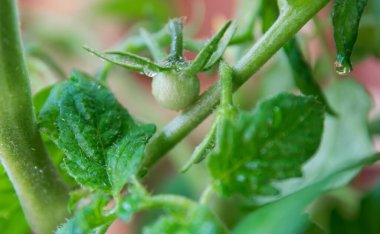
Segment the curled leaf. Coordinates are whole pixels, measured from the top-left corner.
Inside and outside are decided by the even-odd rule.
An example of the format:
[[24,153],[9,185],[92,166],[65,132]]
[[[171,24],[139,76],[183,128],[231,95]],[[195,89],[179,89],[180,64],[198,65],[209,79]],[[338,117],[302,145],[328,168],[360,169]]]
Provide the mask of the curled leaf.
[[231,25],[225,33],[221,40],[219,42],[216,51],[213,52],[209,60],[203,69],[204,70],[208,70],[212,67],[220,60],[226,49],[230,43],[234,36],[237,29],[237,25],[236,22],[232,22]]
[[215,140],[217,129],[218,124],[214,124],[216,123],[214,122],[210,130],[207,134],[205,138],[203,140],[195,149],[190,158],[186,163],[181,169],[180,171],[184,173],[185,172],[189,170],[193,164],[195,164],[199,163],[205,159],[210,152],[214,149],[215,145]]
[[[212,56],[214,52],[218,49],[218,45],[221,40],[229,27],[231,25],[232,21],[228,21],[219,31],[219,32],[214,35],[204,46],[200,52],[198,53],[196,57],[192,62],[189,68],[188,69],[190,72],[195,74],[202,70],[206,67]],[[234,34],[232,34],[231,39],[233,35]],[[224,48],[223,51],[221,52],[224,52]]]
[[293,37],[284,47],[285,52],[288,58],[289,63],[292,68],[293,72],[293,77],[296,84],[302,93],[306,95],[310,95],[315,97],[325,106],[328,113],[335,115],[335,113],[330,106],[327,101],[321,89],[316,81],[314,80],[310,66],[307,63],[304,59],[301,50],[297,44],[297,40]]

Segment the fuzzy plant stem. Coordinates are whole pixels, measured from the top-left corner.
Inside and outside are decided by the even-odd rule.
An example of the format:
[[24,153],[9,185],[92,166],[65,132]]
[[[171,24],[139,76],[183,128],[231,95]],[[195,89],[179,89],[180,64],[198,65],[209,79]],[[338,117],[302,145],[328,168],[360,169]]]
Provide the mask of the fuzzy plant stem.
[[[243,84],[301,29],[307,22],[329,2],[329,0],[306,1],[302,0],[288,0],[287,4],[283,4],[279,18],[263,36],[251,48],[244,57],[243,57],[233,66],[234,74],[233,80],[234,90],[236,90]],[[220,83],[217,82],[199,98],[196,102],[180,115],[175,118],[152,137],[146,148],[144,163],[144,169],[151,167],[155,162],[161,158],[173,147],[215,110],[215,108],[218,104],[220,99]]]
[[50,160],[39,133],[34,113],[29,81],[24,59],[19,30],[15,0],[0,0],[0,121],[0,160],[13,184],[22,206],[25,215],[33,231],[40,234],[51,234],[59,224],[65,221],[68,214],[66,206],[68,199],[68,188],[60,177],[55,167]]

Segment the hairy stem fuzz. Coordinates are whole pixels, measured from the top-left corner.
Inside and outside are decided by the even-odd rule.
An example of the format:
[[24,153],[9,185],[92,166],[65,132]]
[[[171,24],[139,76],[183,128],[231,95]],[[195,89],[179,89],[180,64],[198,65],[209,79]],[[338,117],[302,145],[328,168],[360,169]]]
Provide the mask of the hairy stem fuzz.
[[29,81],[24,60],[19,31],[16,10],[16,5],[14,0],[0,0],[0,107],[0,160],[13,184],[27,219],[30,225],[35,232],[42,234],[49,234],[53,232],[58,225],[65,221],[68,214],[66,206],[68,199],[68,189],[60,177],[55,167],[52,163],[43,144],[37,125],[34,114]]

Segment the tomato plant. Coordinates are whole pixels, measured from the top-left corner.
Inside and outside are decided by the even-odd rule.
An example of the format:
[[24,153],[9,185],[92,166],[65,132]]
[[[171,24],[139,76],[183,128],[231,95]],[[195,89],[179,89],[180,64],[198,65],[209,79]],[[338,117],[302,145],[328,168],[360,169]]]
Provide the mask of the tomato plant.
[[[378,1],[356,0],[332,0],[332,23],[327,25],[321,23],[317,14],[324,9],[330,1],[275,0],[265,1],[242,0],[238,2],[238,12],[233,20],[226,21],[213,36],[206,40],[194,39],[186,28],[185,18],[174,18],[163,24],[151,21],[155,30],[137,23],[137,28],[119,48],[107,51],[86,46],[83,48],[96,59],[105,63],[97,74],[85,73],[76,67],[66,79],[65,71],[43,50],[33,47],[23,47],[19,25],[16,0],[0,0],[0,233],[55,233],[59,234],[105,233],[115,221],[133,222],[137,214],[156,214],[154,220],[141,224],[141,232],[148,234],[170,233],[208,234],[231,233],[379,233],[379,187],[356,196],[349,184],[362,169],[377,162],[379,158],[371,138],[379,132],[379,121],[367,122],[372,101],[364,88],[349,76],[357,61],[370,54],[378,55],[377,45],[366,45],[360,35],[362,18],[365,32],[380,35],[379,23],[374,16],[379,9]],[[145,123],[122,105],[110,86],[110,71],[116,66],[151,79],[152,95],[157,102],[143,107],[148,115],[160,115],[152,108],[165,108],[175,111],[177,116],[168,123]],[[177,183],[188,187],[189,192],[152,192],[147,180],[160,160],[213,112],[212,123],[208,132],[192,152],[180,153],[188,158],[175,165]],[[316,38],[326,46],[325,31],[332,27],[336,50],[333,55],[326,47],[314,65],[306,55],[304,45],[310,42],[303,34],[297,34],[310,20],[314,24]],[[38,58],[58,76],[60,81],[47,86],[33,95],[30,83],[33,69],[27,66],[28,55]],[[142,3],[109,3],[112,9],[125,8],[131,17],[136,13],[129,9],[148,9],[144,4],[157,7],[157,17],[165,19],[163,5],[150,0]],[[234,96],[263,67],[264,78],[257,89],[248,90],[266,93],[255,98]],[[204,92],[200,94],[200,79],[206,79],[199,73],[216,74],[219,79]],[[129,96],[136,104],[150,93],[139,88],[136,92]],[[190,183],[181,181],[181,177],[192,178],[194,184],[199,183],[202,191]],[[342,210],[344,206],[354,214],[349,220]],[[329,62],[324,72],[317,64],[325,61]],[[340,205],[330,204],[325,200],[332,196]],[[186,50],[194,53],[194,59],[187,59]],[[355,52],[356,39],[362,51]],[[125,77],[117,78],[132,80],[130,73]],[[247,101],[254,108],[245,108]]]

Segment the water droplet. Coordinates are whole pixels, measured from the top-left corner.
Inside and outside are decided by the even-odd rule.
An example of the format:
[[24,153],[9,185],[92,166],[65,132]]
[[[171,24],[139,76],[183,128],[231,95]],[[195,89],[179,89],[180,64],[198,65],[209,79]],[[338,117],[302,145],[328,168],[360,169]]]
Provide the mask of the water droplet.
[[153,71],[147,67],[144,67],[143,69],[143,73],[144,75],[152,78],[153,77],[157,75],[157,72]]
[[239,176],[238,174],[236,178],[238,182],[244,182],[246,179],[245,175],[241,174],[239,174]]
[[342,76],[346,75],[352,71],[351,67],[347,65],[343,65],[343,64],[337,61],[335,63],[335,69],[337,74],[341,76]]
[[123,209],[126,211],[131,211],[132,209],[131,205],[127,202],[124,202],[122,205]]

